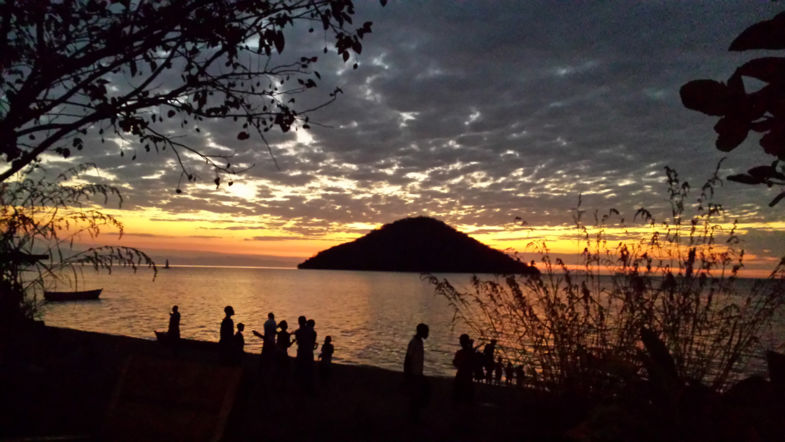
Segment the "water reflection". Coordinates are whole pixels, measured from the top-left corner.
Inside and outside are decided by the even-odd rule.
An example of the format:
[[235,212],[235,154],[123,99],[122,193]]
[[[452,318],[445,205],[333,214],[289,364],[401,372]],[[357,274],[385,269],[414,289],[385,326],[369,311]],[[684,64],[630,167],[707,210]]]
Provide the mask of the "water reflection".
[[[305,315],[316,320],[316,329],[321,339],[327,335],[333,335],[336,361],[355,364],[365,364],[400,370],[406,347],[417,323],[424,322],[431,325],[431,336],[426,342],[426,373],[452,375],[451,356],[457,348],[457,336],[467,330],[451,329],[452,311],[445,300],[434,295],[432,288],[415,273],[406,273],[234,268],[198,268],[175,267],[160,271],[154,282],[149,272],[134,273],[128,270],[116,269],[111,276],[85,272],[80,288],[104,288],[100,301],[49,304],[43,308],[43,319],[51,325],[152,339],[154,329],[164,330],[168,323],[168,313],[172,305],[179,305],[182,316],[180,329],[183,338],[217,341],[224,306],[232,305],[236,311],[235,322],[244,322],[248,330],[261,329],[268,312],[274,312],[278,321],[284,319],[295,325],[297,316]],[[259,352],[262,342],[249,337],[245,351]],[[468,281],[468,275],[461,275],[456,278]],[[59,290],[70,290],[67,286],[60,285]]]

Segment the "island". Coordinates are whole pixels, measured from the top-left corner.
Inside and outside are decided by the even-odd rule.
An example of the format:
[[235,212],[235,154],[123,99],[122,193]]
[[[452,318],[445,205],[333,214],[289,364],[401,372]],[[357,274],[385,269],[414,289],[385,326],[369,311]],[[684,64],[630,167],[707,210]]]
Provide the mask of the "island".
[[383,226],[355,240],[322,251],[298,265],[298,269],[316,269],[448,273],[539,274],[537,269],[511,257],[480,242],[434,218],[421,216],[402,219]]

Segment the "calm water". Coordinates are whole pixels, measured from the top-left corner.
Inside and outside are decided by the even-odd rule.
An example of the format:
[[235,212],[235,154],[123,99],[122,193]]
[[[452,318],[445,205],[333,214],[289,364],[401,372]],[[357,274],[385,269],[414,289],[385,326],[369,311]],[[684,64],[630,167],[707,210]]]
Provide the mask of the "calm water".
[[[453,311],[445,299],[434,294],[433,288],[416,273],[370,272],[284,269],[176,267],[160,271],[154,282],[151,272],[115,269],[110,276],[86,270],[78,289],[104,288],[100,300],[45,304],[42,310],[43,319],[50,325],[150,339],[154,339],[153,330],[166,330],[171,305],[179,305],[182,316],[181,333],[184,338],[217,341],[224,306],[232,305],[236,311],[235,324],[242,321],[246,326],[246,352],[258,352],[262,342],[251,334],[252,329],[260,330],[268,312],[274,312],[277,320],[287,319],[291,331],[297,328],[296,319],[300,314],[315,319],[320,345],[326,335],[332,335],[335,347],[335,360],[344,363],[370,365],[401,370],[406,347],[418,322],[430,324],[431,334],[426,343],[426,373],[453,376],[452,357],[458,346],[458,335],[470,331],[459,324],[452,326]],[[781,317],[777,324],[763,333],[761,347],[765,348],[781,342],[785,325]],[[450,274],[449,281],[458,286],[468,285],[471,274]],[[762,371],[763,367],[760,360],[747,368],[752,372]],[[73,290],[66,284],[60,285],[59,290]],[[738,284],[751,286],[752,282],[742,280]]]
[[[50,325],[150,339],[154,339],[153,330],[166,330],[171,305],[179,305],[181,314],[181,333],[184,338],[217,341],[224,306],[231,304],[236,312],[233,321],[246,324],[246,352],[258,352],[262,341],[252,336],[251,329],[261,330],[268,312],[274,312],[277,320],[287,319],[291,331],[297,328],[297,316],[302,315],[315,319],[320,345],[326,335],[333,336],[336,361],[353,364],[363,364],[401,370],[406,347],[418,322],[430,324],[431,334],[426,343],[426,373],[448,375],[454,374],[451,363],[460,334],[467,331],[458,326],[451,330],[452,311],[444,299],[435,295],[431,287],[416,273],[366,272],[286,269],[175,267],[160,271],[154,282],[151,272],[116,269],[109,275],[86,271],[78,289],[104,288],[100,300],[47,304],[42,308],[43,320]],[[451,280],[468,280],[470,275],[451,275]],[[61,290],[73,289],[64,284],[57,288]]]

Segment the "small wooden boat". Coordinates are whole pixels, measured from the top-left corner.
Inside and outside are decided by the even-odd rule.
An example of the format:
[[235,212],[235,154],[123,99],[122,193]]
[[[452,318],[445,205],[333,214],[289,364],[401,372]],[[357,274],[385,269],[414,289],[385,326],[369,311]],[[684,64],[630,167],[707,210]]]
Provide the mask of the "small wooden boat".
[[97,299],[102,291],[102,289],[93,289],[95,290],[62,292],[54,291],[44,291],[44,298],[48,301],[63,301],[86,300],[93,300]]

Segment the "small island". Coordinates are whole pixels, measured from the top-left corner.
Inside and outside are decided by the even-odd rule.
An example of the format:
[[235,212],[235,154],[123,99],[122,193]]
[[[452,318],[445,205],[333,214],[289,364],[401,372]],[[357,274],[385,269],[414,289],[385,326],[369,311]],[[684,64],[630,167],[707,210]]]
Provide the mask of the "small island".
[[415,217],[402,219],[383,226],[358,239],[322,251],[297,266],[301,269],[316,269],[451,273],[537,274],[538,270],[480,242],[436,219],[428,217]]

